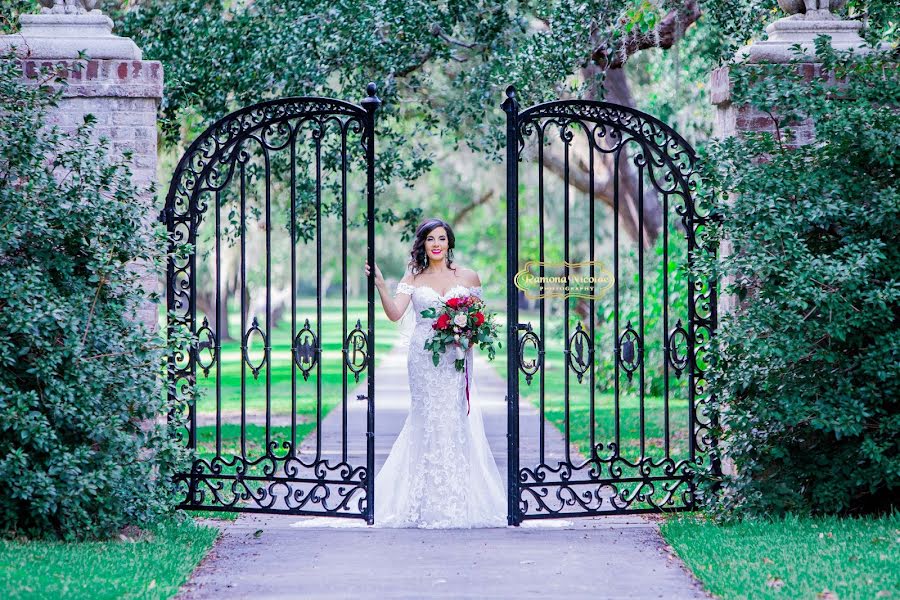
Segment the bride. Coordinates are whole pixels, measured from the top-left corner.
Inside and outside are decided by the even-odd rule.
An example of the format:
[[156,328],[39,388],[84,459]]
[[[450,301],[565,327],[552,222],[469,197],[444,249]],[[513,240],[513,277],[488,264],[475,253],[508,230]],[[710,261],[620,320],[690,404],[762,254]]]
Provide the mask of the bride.
[[[422,311],[452,297],[471,294],[482,296],[481,280],[473,270],[454,266],[452,256],[455,240],[450,225],[439,219],[427,219],[417,228],[408,271],[398,284],[396,296],[392,297],[379,268],[375,264],[375,281],[385,313],[393,321],[399,321],[411,303],[416,320],[409,341],[407,365],[411,398],[409,414],[375,482],[375,525],[381,527],[440,528],[505,527],[507,503],[505,486],[490,450],[472,386],[472,360],[474,348],[470,347],[465,356],[469,378],[469,395],[473,400],[469,410],[466,391],[466,372],[458,372],[453,364],[457,353],[452,349],[442,355],[436,368],[431,351],[423,348],[432,331],[432,320],[421,316]],[[371,272],[366,263],[366,276]]]

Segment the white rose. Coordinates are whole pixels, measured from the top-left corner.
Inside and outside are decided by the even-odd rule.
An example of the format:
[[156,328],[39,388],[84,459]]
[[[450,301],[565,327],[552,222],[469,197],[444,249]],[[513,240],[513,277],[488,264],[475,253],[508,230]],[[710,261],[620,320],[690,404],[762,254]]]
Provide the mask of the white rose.
[[456,349],[456,358],[460,360],[464,359],[465,355],[465,351],[464,350],[461,346],[457,346]]
[[454,317],[453,322],[456,326],[463,327],[467,324],[467,316],[464,314],[459,314]]

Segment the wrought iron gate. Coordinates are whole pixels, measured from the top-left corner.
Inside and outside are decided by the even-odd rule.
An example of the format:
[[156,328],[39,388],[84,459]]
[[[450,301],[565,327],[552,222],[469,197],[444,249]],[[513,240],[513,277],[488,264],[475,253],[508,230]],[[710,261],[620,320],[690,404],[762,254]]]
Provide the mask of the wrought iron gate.
[[[710,400],[705,381],[704,347],[717,326],[715,286],[689,277],[688,268],[700,253],[716,251],[700,243],[700,233],[708,219],[695,204],[695,152],[675,131],[653,117],[627,107],[595,101],[562,101],[537,105],[520,112],[512,86],[502,107],[507,114],[508,322],[508,382],[509,524],[516,525],[527,519],[692,509],[696,499],[690,471],[705,460],[713,441],[705,408]],[[552,276],[569,286],[586,265],[593,280],[588,298],[552,297]],[[608,191],[613,216],[608,232],[594,216],[598,194]],[[536,280],[535,307],[520,311],[520,291],[514,280]],[[656,240],[644,221],[645,210],[633,210],[658,200],[662,211]],[[598,295],[597,283],[606,277],[610,285],[606,295]],[[622,233],[622,223],[631,223],[636,244]],[[545,417],[558,424],[562,435],[545,426]]]
[[[364,257],[374,265],[374,116],[380,102],[371,83],[361,106],[322,97],[286,98],[260,103],[230,114],[207,129],[180,159],[162,213],[172,240],[167,275],[168,335],[196,337],[168,358],[169,398],[180,409],[169,418],[183,417],[186,446],[197,452],[190,471],[175,478],[183,487],[182,507],[192,509],[324,515],[361,518],[373,523],[374,508],[374,277],[367,278],[367,301],[358,314],[348,315],[348,261],[362,274]],[[334,303],[324,302],[323,260],[341,261],[340,330]],[[348,412],[348,386],[367,376],[366,410]],[[340,432],[323,433],[323,416],[330,407],[342,411]],[[314,443],[302,448],[303,437],[315,427]],[[329,392],[323,391],[324,374],[329,373]],[[314,410],[314,422],[301,416]],[[358,424],[349,418],[360,413]]]

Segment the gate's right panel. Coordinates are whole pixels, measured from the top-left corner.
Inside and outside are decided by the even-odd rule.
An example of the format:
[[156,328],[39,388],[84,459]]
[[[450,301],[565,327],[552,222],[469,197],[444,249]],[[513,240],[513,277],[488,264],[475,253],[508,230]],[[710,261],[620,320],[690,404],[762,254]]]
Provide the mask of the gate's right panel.
[[704,348],[715,329],[715,286],[689,277],[689,266],[702,254],[716,251],[699,245],[707,216],[693,203],[695,152],[675,131],[653,117],[624,106],[590,101],[563,101],[534,106],[520,112],[512,88],[503,107],[507,111],[509,322],[509,374],[509,521],[518,525],[523,519],[684,510],[694,507],[696,493],[689,472],[704,462],[713,443],[707,413]]

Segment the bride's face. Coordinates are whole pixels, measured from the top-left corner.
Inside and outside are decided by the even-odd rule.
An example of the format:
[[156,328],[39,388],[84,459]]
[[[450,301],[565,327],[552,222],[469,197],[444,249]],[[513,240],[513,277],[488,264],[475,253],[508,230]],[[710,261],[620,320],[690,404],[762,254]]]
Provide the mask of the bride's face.
[[425,250],[430,262],[434,263],[445,259],[449,244],[446,230],[442,227],[437,227],[428,234],[424,243]]

